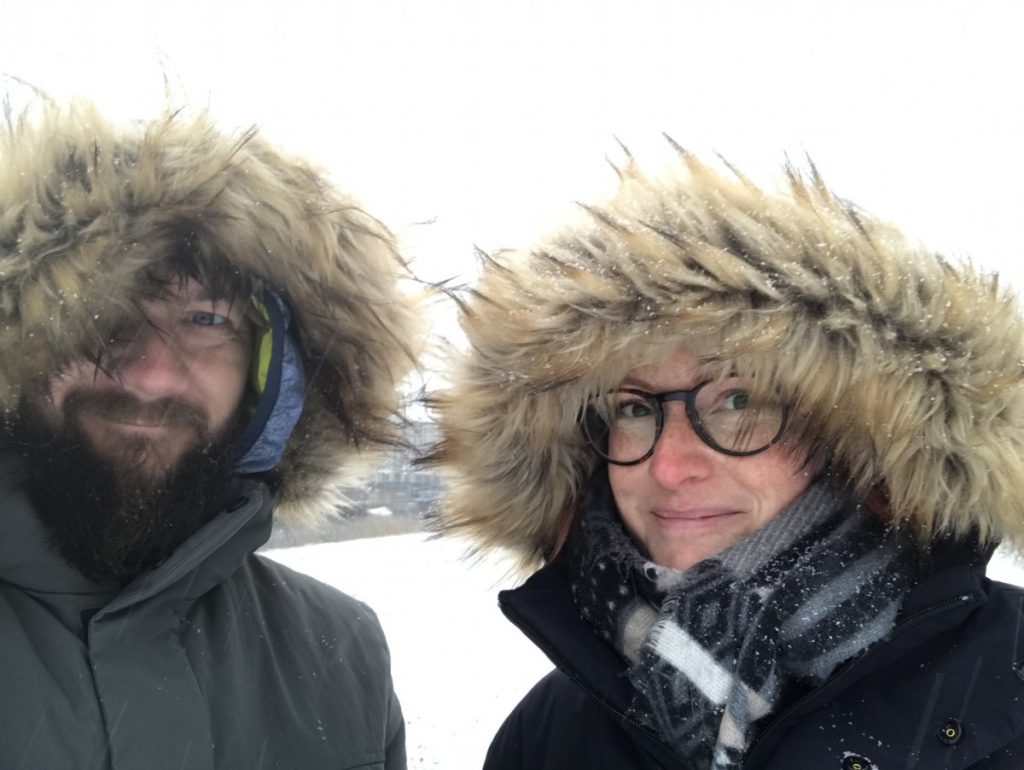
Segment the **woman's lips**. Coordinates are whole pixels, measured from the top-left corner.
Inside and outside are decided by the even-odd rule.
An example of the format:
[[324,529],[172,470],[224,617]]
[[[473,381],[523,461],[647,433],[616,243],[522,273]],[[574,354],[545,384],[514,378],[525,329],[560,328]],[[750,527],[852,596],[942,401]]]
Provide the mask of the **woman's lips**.
[[732,509],[721,507],[682,509],[660,508],[653,509],[652,513],[661,528],[673,532],[698,532],[704,530],[713,530],[725,525],[741,512]]

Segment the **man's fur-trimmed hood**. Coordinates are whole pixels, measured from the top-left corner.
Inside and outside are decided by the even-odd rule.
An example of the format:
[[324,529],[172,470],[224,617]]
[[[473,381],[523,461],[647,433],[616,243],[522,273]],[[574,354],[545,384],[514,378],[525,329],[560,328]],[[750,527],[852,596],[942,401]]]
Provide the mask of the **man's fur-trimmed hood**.
[[204,113],[193,118],[171,112],[152,122],[124,127],[111,125],[87,104],[64,110],[48,104],[36,116],[9,117],[0,131],[0,345],[4,359],[0,377],[0,408],[15,409],[23,390],[82,353],[102,351],[120,318],[129,311],[143,276],[171,255],[185,230],[203,254],[223,255],[231,266],[286,299],[293,311],[293,330],[302,354],[307,386],[303,414],[286,447],[276,472],[281,482],[277,514],[287,522],[312,518],[339,505],[341,485],[353,482],[367,450],[395,441],[396,386],[413,366],[418,340],[415,303],[399,291],[398,280],[409,276],[390,232],[327,182],[319,170],[268,145],[253,131],[227,136]]
[[456,356],[449,387],[433,399],[442,433],[431,459],[448,473],[450,488],[439,517],[443,528],[472,537],[481,547],[508,546],[529,566],[551,558],[559,546],[596,460],[579,433],[579,418],[589,400],[615,387],[631,368],[663,359],[683,345],[710,362],[754,376],[790,404],[804,443],[844,474],[857,493],[928,536],[940,533],[1024,543],[1024,327],[1015,298],[992,277],[908,245],[898,231],[832,195],[815,171],[808,179],[790,170],[784,192],[769,194],[738,174],[722,174],[681,151],[680,168],[665,176],[647,175],[630,159],[617,194],[603,206],[585,207],[580,220],[528,250],[502,251],[487,258],[479,284],[462,301],[461,321],[470,345]]

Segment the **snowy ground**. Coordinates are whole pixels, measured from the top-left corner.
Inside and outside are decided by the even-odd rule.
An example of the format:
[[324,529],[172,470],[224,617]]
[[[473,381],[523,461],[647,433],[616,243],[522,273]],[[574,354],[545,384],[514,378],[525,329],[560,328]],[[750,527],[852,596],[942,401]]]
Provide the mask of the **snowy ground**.
[[430,540],[421,533],[267,551],[266,555],[340,589],[372,605],[381,620],[391,646],[395,684],[407,722],[407,741],[410,770],[479,770],[490,739],[508,713],[533,683],[552,668],[549,662],[504,618],[497,606],[496,591],[510,586],[509,563],[492,560],[475,564],[461,559],[466,547],[456,540]]
[[[513,584],[508,575],[509,563],[492,560],[473,564],[460,559],[465,545],[453,540],[432,540],[418,534],[299,547],[266,552],[268,556],[311,575],[369,603],[379,615],[392,648],[394,678],[407,720],[410,769],[478,770],[492,736],[510,710],[535,681],[551,668],[549,662],[502,616],[496,605],[496,591]],[[1024,564],[997,555],[988,572],[992,578],[1024,585]]]

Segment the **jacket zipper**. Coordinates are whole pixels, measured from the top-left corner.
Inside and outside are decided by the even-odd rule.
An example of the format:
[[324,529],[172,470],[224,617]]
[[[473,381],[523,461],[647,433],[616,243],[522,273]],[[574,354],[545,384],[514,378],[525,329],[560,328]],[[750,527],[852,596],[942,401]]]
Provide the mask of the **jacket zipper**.
[[[783,722],[787,716],[815,698],[824,687],[838,679],[851,669],[870,659],[885,647],[885,642],[877,648],[862,657],[857,657],[840,666],[824,683],[772,718],[751,744],[746,753],[748,759],[756,748],[775,726]],[[890,641],[906,631],[921,618],[963,605],[972,600],[972,594],[968,593],[952,597],[917,611],[906,617],[895,627],[893,632],[886,641]],[[745,759],[742,767],[747,767]]]

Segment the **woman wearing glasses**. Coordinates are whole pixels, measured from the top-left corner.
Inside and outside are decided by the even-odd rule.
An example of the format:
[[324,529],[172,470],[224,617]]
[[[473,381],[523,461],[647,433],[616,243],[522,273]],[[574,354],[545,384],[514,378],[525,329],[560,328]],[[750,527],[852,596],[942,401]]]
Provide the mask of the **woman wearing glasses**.
[[503,725],[489,751],[486,768],[741,768],[865,770],[916,767],[1018,769],[1024,764],[1024,592],[984,579],[984,568],[996,543],[1024,540],[1024,325],[1014,299],[991,278],[907,245],[897,231],[832,195],[819,178],[789,173],[784,193],[767,193],[739,175],[719,173],[682,152],[680,169],[654,179],[630,163],[614,198],[530,250],[500,252],[487,262],[478,287],[461,305],[469,345],[455,365],[449,388],[435,399],[442,436],[434,456],[451,477],[442,523],[488,547],[513,548],[533,575],[519,588],[500,595],[502,609],[552,660],[557,669],[532,689]]

